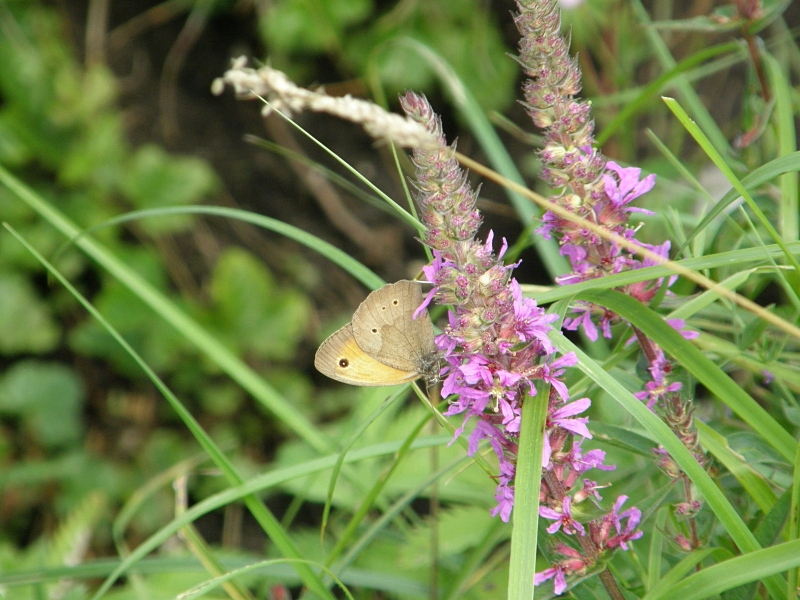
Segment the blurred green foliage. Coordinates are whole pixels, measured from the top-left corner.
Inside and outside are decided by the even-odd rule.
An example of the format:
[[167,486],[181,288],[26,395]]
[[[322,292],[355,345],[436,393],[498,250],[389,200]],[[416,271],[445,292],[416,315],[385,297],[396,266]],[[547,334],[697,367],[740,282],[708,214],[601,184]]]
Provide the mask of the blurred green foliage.
[[231,347],[237,347],[254,356],[281,361],[288,361],[296,354],[297,346],[305,331],[311,307],[304,295],[295,289],[280,285],[266,268],[250,254],[243,250],[232,247],[221,255],[212,274],[210,291],[211,301],[206,323],[218,338]]
[[[0,236],[0,503],[0,571],[45,565],[37,545],[25,553],[14,548],[35,528],[49,548],[60,539],[54,518],[75,531],[73,516],[80,513],[83,532],[96,526],[101,504],[117,508],[155,475],[197,453],[197,445],[186,442],[186,432],[162,428],[173,420],[128,354],[60,288],[47,280],[31,255],[4,231]],[[0,40],[0,162],[65,215],[88,230],[128,211],[208,202],[219,189],[219,178],[205,159],[175,155],[152,143],[132,148],[126,138],[124,115],[118,106],[116,78],[104,66],[83,67],[69,43],[64,15],[42,3],[3,3]],[[88,233],[218,336],[232,350],[284,385],[307,390],[310,386],[292,363],[306,331],[311,306],[303,293],[277,278],[251,254],[241,249],[225,249],[214,261],[207,295],[192,297],[174,292],[167,264],[176,257],[160,253],[158,241],[189,231],[194,218],[174,215],[143,219],[126,226],[100,227]],[[196,349],[159,319],[129,290],[95,266],[4,187],[0,189],[0,217],[57,264],[144,357],[147,362],[176,388],[202,419],[229,418],[232,422],[218,431],[228,446],[264,445],[263,417],[245,404],[245,396],[239,387],[218,379],[218,368],[199,358]],[[173,516],[170,494],[137,515],[130,526],[134,537],[147,534]],[[94,544],[109,544],[107,537],[94,533]],[[97,510],[80,512],[86,501]]]
[[390,98],[408,89],[431,90],[438,83],[431,64],[397,41],[407,37],[420,42],[445,59],[485,110],[504,110],[516,98],[514,83],[518,75],[518,66],[509,56],[499,28],[487,4],[478,0],[427,0],[423,2],[398,2],[387,12],[378,15],[376,6],[369,0],[278,0],[269,4],[259,19],[260,30],[270,51],[270,59],[274,67],[284,70],[297,81],[314,74],[315,60],[323,55],[332,61],[344,76],[367,78],[375,90],[380,89]]

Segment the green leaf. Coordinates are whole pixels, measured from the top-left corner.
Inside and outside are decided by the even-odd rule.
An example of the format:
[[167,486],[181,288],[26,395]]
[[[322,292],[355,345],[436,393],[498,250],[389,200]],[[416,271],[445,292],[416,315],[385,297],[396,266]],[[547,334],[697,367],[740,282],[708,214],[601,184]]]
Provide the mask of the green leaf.
[[[141,209],[167,207],[197,203],[216,189],[218,183],[215,173],[205,161],[192,157],[176,157],[167,153],[160,147],[153,145],[144,145],[137,150],[127,166],[121,186],[129,201],[136,207]],[[145,226],[152,234],[186,227],[191,221],[185,217],[170,216],[149,221]]]
[[53,320],[46,304],[40,300],[30,283],[18,274],[0,273],[0,353],[7,355],[19,353],[42,353],[52,350],[58,342],[60,333],[58,326]]
[[80,379],[72,370],[60,364],[35,361],[23,361],[12,366],[0,381],[0,412],[18,414],[39,443],[48,447],[62,446],[77,442],[82,434],[81,411],[84,396]]
[[316,52],[335,51],[345,38],[346,28],[363,21],[373,12],[373,3],[369,0],[281,0],[272,3],[259,23],[262,34],[269,42],[274,51],[297,52],[306,55]]
[[[452,508],[440,511],[436,522],[433,526],[438,527],[439,545],[438,549],[440,559],[445,560],[449,557],[457,557],[462,553],[479,545],[488,532],[493,528],[498,517],[492,517],[489,510],[480,506],[456,506]],[[411,530],[403,547],[395,555],[397,563],[407,568],[420,568],[429,563],[431,554],[431,520],[425,520]]]
[[701,437],[701,444],[719,460],[748,492],[764,512],[770,511],[775,505],[777,498],[765,479],[748,460],[729,446],[729,440],[698,419],[697,424]]
[[[513,99],[513,83],[517,73],[517,65],[507,57],[507,49],[497,27],[482,10],[475,6],[471,14],[456,17],[444,14],[458,9],[458,5],[470,5],[474,2],[446,2],[435,9],[423,8],[437,3],[424,4],[416,18],[409,19],[409,27],[402,32],[447,62],[463,85],[474,98],[484,115],[488,111],[505,109]],[[353,44],[348,49],[354,60],[363,60],[356,54],[369,57],[362,46],[375,46],[381,50],[377,55],[377,73],[388,94],[402,93],[405,89],[426,89],[433,85],[437,69],[425,56],[415,52],[409,53],[406,43],[397,44],[398,31],[372,32],[373,37],[361,45]]]
[[[188,355],[192,356],[196,353],[190,348],[185,339],[170,328],[153,327],[153,311],[129,290],[116,282],[110,282],[95,299],[98,310],[117,326],[124,336],[146,359],[156,370],[167,371],[177,368]],[[108,361],[127,376],[137,378],[141,377],[141,370],[124,349],[120,347],[100,324],[93,320],[87,320],[71,332],[69,336],[70,347],[81,354],[92,356]]]
[[215,324],[219,337],[228,341],[231,346],[237,345],[264,358],[287,360],[294,356],[298,344],[304,335],[311,310],[308,300],[301,292],[285,285],[279,285],[270,272],[256,259],[244,250],[233,248],[224,252],[218,261],[212,277],[211,292],[214,304]]

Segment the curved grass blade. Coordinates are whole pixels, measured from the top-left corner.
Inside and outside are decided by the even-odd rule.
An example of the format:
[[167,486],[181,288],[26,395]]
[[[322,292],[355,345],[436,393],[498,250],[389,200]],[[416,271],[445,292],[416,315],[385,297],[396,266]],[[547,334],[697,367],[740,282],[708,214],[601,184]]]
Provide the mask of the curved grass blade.
[[[610,275],[574,284],[556,287],[530,295],[535,298],[540,305],[571,297],[586,290],[616,288],[633,283],[672,276],[674,272],[669,265],[657,265]],[[775,244],[768,246],[723,252],[695,258],[673,261],[686,269],[697,271],[734,266],[744,268],[745,265],[769,261],[773,258],[783,256],[783,250]],[[789,251],[796,255],[800,253],[800,241],[787,244]],[[531,289],[531,286],[523,286],[523,290]]]
[[[352,174],[361,181],[388,204],[401,219],[413,227],[417,231],[422,232],[427,228],[408,211],[402,207],[365,177],[357,170],[308,132],[290,118],[280,111],[272,107],[273,112],[277,113],[286,121],[323,150]],[[268,106],[270,104],[265,101]]]
[[[800,168],[800,152],[796,151],[770,161],[760,166],[741,179],[741,185],[747,190],[751,190],[757,187],[784,175],[797,172]],[[742,195],[736,188],[732,188],[715,203],[714,207],[710,210],[678,249],[678,254],[693,241],[696,236],[701,232],[734,201]]]
[[[395,211],[382,200],[366,191],[345,177],[305,155],[287,148],[269,140],[252,135],[245,135],[244,140],[288,160],[293,161],[314,172],[354,197],[367,204],[390,215],[394,215]],[[414,228],[416,232],[419,228]]]
[[[329,453],[334,445],[280,394],[242,361],[158,290],[98,243],[87,238],[80,238],[75,242],[77,246],[129,289],[217,365],[248,392],[289,429],[320,453]],[[68,238],[75,238],[81,233],[80,229],[68,219],[7,171],[0,166],[0,181],[37,213]]]
[[726,438],[697,418],[696,424],[701,435],[701,443],[739,482],[758,505],[765,514],[769,512],[777,502],[778,498],[763,476],[755,469],[740,455],[731,449]]
[[331,576],[336,584],[350,600],[354,600],[352,595],[342,581],[324,566],[312,561],[303,559],[278,559],[274,560],[266,560],[233,570],[228,572],[224,575],[208,580],[177,596],[174,600],[193,600],[201,597],[214,590],[236,577],[272,566],[280,564],[290,564],[303,563],[317,567]]
[[800,271],[800,265],[788,249],[783,239],[763,212],[753,199],[743,184],[726,163],[723,157],[719,154],[700,128],[691,120],[683,109],[673,98],[663,98],[664,102],[699,145],[730,182],[745,201],[762,226],[767,231],[774,242],[780,246],[788,263],[793,266],[796,271]]
[[[775,103],[775,116],[774,130],[777,137],[779,153],[783,156],[789,156],[797,150],[797,144],[792,97],[792,92],[784,72],[784,68],[775,57],[765,51],[762,56],[773,92]],[[797,240],[800,235],[800,229],[798,225],[798,176],[792,173],[781,176],[780,181],[781,190],[778,222],[780,226],[783,241]]]
[[[456,470],[474,460],[468,456],[464,456],[453,461],[433,474],[414,488],[410,490],[395,502],[392,507],[373,523],[351,547],[345,555],[335,566],[334,571],[342,574],[356,559],[364,548],[394,519],[414,500],[419,497],[422,492],[444,476],[452,471]],[[416,443],[426,441],[427,438],[419,440],[413,444],[412,448],[420,447]],[[440,435],[429,439],[441,439]],[[445,443],[450,441],[449,436]]]
[[[401,397],[406,393],[407,388],[404,386],[389,397],[375,410],[365,419],[360,423],[358,427],[351,435],[349,441],[344,444],[340,453],[339,458],[331,474],[329,486],[323,511],[322,521],[320,531],[321,542],[323,541],[332,504],[335,489],[339,474],[345,458],[347,454],[365,431],[370,427],[372,423],[376,420]],[[338,554],[335,547],[328,556],[333,556]],[[342,543],[341,538],[337,546]],[[368,504],[366,501],[362,504]]]
[[377,289],[386,283],[372,271],[341,250],[321,239],[298,228],[278,220],[240,209],[221,207],[194,205],[192,206],[181,206],[133,211],[120,215],[86,230],[73,237],[67,244],[77,244],[77,241],[96,230],[140,219],[179,214],[201,214],[241,220],[274,232],[293,240],[315,251],[343,269],[370,289]]
[[[337,454],[311,460],[257,476],[240,484],[213,495],[197,503],[146,539],[122,561],[118,565],[109,576],[109,580],[115,580],[148,554],[156,549],[184,527],[194,522],[202,516],[236,501],[241,500],[264,490],[280,486],[292,480],[332,469],[338,460],[340,455]],[[389,442],[358,449],[349,453],[344,462],[348,463],[391,455],[397,452],[402,444],[398,442]],[[445,436],[436,436],[418,440],[412,445],[413,449],[422,449],[445,444],[450,438]],[[330,593],[326,590],[322,597],[331,598]],[[392,512],[393,519],[397,514]]]

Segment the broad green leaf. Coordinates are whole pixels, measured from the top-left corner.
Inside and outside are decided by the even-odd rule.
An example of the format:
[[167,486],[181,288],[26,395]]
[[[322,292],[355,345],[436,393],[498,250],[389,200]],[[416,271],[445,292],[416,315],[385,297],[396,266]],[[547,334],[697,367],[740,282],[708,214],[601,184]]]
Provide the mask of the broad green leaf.
[[0,353],[7,355],[22,353],[44,353],[53,349],[58,342],[60,333],[59,328],[51,316],[49,308],[38,296],[28,280],[19,275],[10,273],[0,273]]
[[[184,205],[198,203],[207,195],[214,191],[218,185],[217,176],[205,161],[194,157],[177,157],[169,154],[156,145],[145,145],[137,150],[126,166],[121,186],[128,200],[137,208],[143,209]],[[191,222],[189,218],[173,216],[148,221],[145,226],[151,234],[185,228]]]
[[219,338],[227,342],[230,347],[238,347],[264,358],[286,360],[294,356],[298,345],[304,336],[311,310],[308,300],[303,293],[289,286],[279,284],[268,270],[250,254],[243,250],[233,248],[225,251],[220,257],[213,272],[211,285],[212,309],[212,326]]
[[13,365],[0,380],[0,413],[17,414],[30,430],[37,442],[47,447],[57,447],[76,443],[83,433],[82,418],[82,408],[84,397],[81,381],[73,371],[62,364],[37,361],[23,361]]

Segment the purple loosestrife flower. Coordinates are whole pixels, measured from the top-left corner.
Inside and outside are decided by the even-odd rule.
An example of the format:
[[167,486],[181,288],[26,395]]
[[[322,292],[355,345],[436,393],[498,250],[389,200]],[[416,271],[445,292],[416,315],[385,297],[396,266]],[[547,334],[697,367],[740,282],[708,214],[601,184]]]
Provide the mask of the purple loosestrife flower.
[[555,553],[562,557],[554,563],[552,567],[535,574],[534,579],[534,585],[539,585],[550,579],[554,579],[554,592],[557,596],[567,590],[566,577],[570,575],[582,576],[587,572],[590,565],[587,560],[581,552],[572,547],[562,543],[558,543],[554,549]]
[[[533,300],[526,298],[511,274],[516,265],[504,265],[501,260],[507,246],[505,239],[497,256],[493,252],[491,231],[484,244],[475,238],[481,218],[475,209],[475,195],[446,145],[439,122],[425,99],[409,92],[400,100],[407,115],[426,126],[443,144],[439,151],[415,150],[413,159],[417,168],[416,195],[422,221],[428,226],[423,241],[433,248],[433,260],[423,271],[434,287],[422,306],[433,300],[454,306],[443,334],[435,339],[444,361],[442,394],[452,399],[445,415],[464,415],[456,434],[460,436],[469,420],[476,422],[468,443],[469,454],[477,453],[480,441],[487,440],[500,461],[493,513],[508,521],[514,505],[514,485],[522,404],[536,397],[536,379],[550,384],[543,461],[544,476],[540,494],[540,516],[554,520],[548,532],[593,539],[591,532],[601,530],[602,523],[618,521],[616,510],[586,525],[576,520],[571,509],[579,502],[599,500],[599,484],[582,476],[591,469],[609,470],[603,450],[582,451],[581,440],[591,438],[586,417],[579,416],[592,404],[586,397],[569,403],[569,391],[561,379],[565,369],[578,361],[572,354],[556,358],[547,335],[556,316],[546,314]],[[559,593],[566,588],[566,575],[582,572],[602,559],[601,548],[588,559],[562,543],[558,548],[564,559],[535,577],[538,583],[552,578]],[[635,530],[636,519],[628,519],[629,527],[619,533],[618,547],[639,535]]]
[[[627,496],[619,496],[611,511],[587,523],[579,522],[573,507],[586,501],[599,502],[602,485],[582,476],[591,469],[608,470],[603,450],[582,451],[583,441],[592,437],[582,413],[592,404],[586,398],[569,402],[569,391],[561,378],[566,367],[578,362],[573,354],[556,358],[548,334],[557,315],[548,315],[525,295],[512,275],[515,266],[502,263],[506,240],[496,255],[491,231],[483,243],[476,238],[481,221],[474,192],[444,139],[440,122],[425,99],[409,92],[401,99],[407,118],[388,117],[379,107],[349,98],[337,99],[298,88],[286,76],[267,67],[255,71],[240,61],[215,86],[233,85],[241,97],[268,96],[274,104],[294,111],[317,110],[361,122],[372,135],[414,148],[413,160],[417,168],[415,195],[426,230],[422,241],[433,249],[433,261],[423,271],[434,287],[419,310],[433,300],[453,306],[445,332],[435,340],[443,358],[443,394],[452,398],[445,415],[464,414],[458,437],[470,419],[475,423],[467,445],[470,455],[477,453],[480,442],[486,439],[500,461],[494,514],[508,522],[512,511],[522,405],[536,396],[536,379],[550,385],[540,497],[541,516],[555,521],[548,529],[555,536],[577,536],[581,551],[558,540],[553,545],[559,557],[550,568],[534,576],[536,585],[553,578],[557,595],[567,590],[566,576],[583,575],[607,561],[614,550],[628,550],[628,543],[642,536],[637,529],[642,513],[634,507],[620,512]],[[560,32],[560,18],[555,0],[519,0],[516,22],[522,35],[519,61],[530,78],[524,87],[528,112],[537,126],[545,129],[542,177],[559,192],[552,200],[577,215],[666,259],[670,242],[651,247],[635,240],[636,227],[628,224],[630,213],[647,212],[630,204],[654,186],[654,175],[642,178],[640,169],[621,167],[593,148],[593,127],[588,103],[574,99],[580,90],[580,72]],[[558,240],[563,255],[569,258],[573,271],[558,280],[565,285],[653,264],[588,229],[548,211],[538,232]],[[671,394],[680,386],[667,380],[671,368],[661,350],[636,332],[649,361],[652,381],[640,396],[653,406],[666,398],[664,417],[682,441],[704,465],[691,410]],[[583,328],[590,338],[611,337],[611,327],[619,318],[605,308],[582,302],[565,323],[567,329]],[[652,300],[662,284],[660,280],[628,285],[622,290],[643,303]],[[657,450],[658,464],[673,477],[686,477],[667,453]],[[680,508],[689,515],[700,508],[699,500],[690,497]],[[681,331],[683,322],[672,324]]]
[[570,434],[577,434],[587,438],[593,437],[586,426],[589,418],[573,418],[584,411],[592,404],[588,398],[584,398],[549,412],[547,419],[542,460],[545,468],[550,464],[552,450],[554,443],[551,443],[551,436],[559,441],[554,444],[560,448],[564,439]]
[[635,393],[634,396],[640,400],[647,400],[647,407],[652,410],[655,404],[669,393],[677,391],[682,388],[682,384],[679,382],[668,383],[667,378],[668,372],[672,369],[660,348],[654,346],[655,359],[651,361],[648,370],[651,376],[651,381],[646,383],[645,390]]
[[[642,179],[640,169],[622,167],[606,158],[595,148],[589,104],[575,98],[580,91],[580,70],[560,32],[560,14],[555,0],[518,0],[517,26],[521,34],[519,62],[529,78],[523,86],[527,110],[535,125],[543,129],[545,141],[540,155],[543,163],[542,178],[559,192],[549,200],[598,227],[667,258],[670,242],[654,247],[635,241],[636,227],[628,223],[631,213],[646,212],[630,204],[653,188],[656,179],[652,174]],[[584,573],[617,548],[627,550],[627,542],[642,536],[636,529],[642,514],[636,508],[619,513],[627,497],[620,496],[611,511],[581,527],[573,526],[572,507],[576,502],[599,499],[597,483],[581,476],[590,468],[605,469],[603,451],[595,450],[582,454],[581,441],[589,437],[584,418],[575,416],[587,409],[590,401],[583,399],[560,407],[551,389],[545,444],[546,463],[541,491],[540,516],[556,521],[547,531],[582,537],[581,552],[562,543],[555,550],[563,557],[534,578],[536,585],[553,577],[556,595],[564,592],[567,576]],[[572,284],[648,265],[625,247],[607,241],[592,230],[548,211],[537,233],[557,239],[562,254],[569,259],[572,272],[557,279],[558,284]],[[591,340],[596,340],[599,332],[610,339],[612,327],[620,318],[606,308],[580,301],[564,324],[565,329],[582,329]],[[644,395],[656,395],[655,402],[674,385],[665,380],[669,367],[660,348],[652,367],[653,385]],[[651,301],[662,284],[660,280],[629,285],[622,290],[641,302]],[[551,388],[564,398],[563,389]]]
[[569,496],[565,496],[562,501],[561,510],[554,510],[545,506],[540,506],[539,512],[540,516],[555,522],[546,529],[548,533],[553,534],[560,530],[563,526],[564,533],[585,535],[585,529],[581,524],[573,519],[571,512],[571,508],[572,498]]
[[[641,519],[642,513],[638,508],[633,507],[623,512],[619,512],[628,497],[623,495],[618,498],[611,513],[608,514],[602,521],[598,531],[592,533],[597,536],[598,547],[611,549],[619,547],[624,550],[628,550],[627,542],[638,539],[644,535],[642,531],[635,530]],[[610,529],[612,524],[617,535],[609,536]],[[625,521],[624,528],[621,522]]]
[[[604,157],[593,145],[594,124],[590,117],[590,104],[575,98],[580,91],[580,70],[575,60],[570,57],[566,40],[560,35],[560,14],[555,0],[518,0],[519,13],[516,20],[521,35],[519,62],[530,78],[523,86],[528,113],[536,125],[544,130],[544,146],[540,153],[543,164],[542,176],[551,187],[560,191],[549,199],[556,204],[613,235],[619,236],[667,260],[671,243],[652,246],[636,240],[637,225],[628,222],[632,213],[654,214],[630,204],[655,186],[655,175],[642,176],[641,168],[624,167]],[[556,279],[557,283],[566,285],[648,266],[653,262],[640,259],[631,251],[601,237],[594,231],[548,211],[538,232],[548,238],[558,239],[561,253],[570,260],[571,272]],[[597,340],[598,332],[611,339],[611,326],[620,321],[618,316],[602,307],[580,301],[569,318],[565,319],[564,328],[570,330],[582,329],[590,340]],[[620,290],[643,303],[650,303],[662,285],[662,279],[627,284]],[[651,408],[679,386],[655,377],[639,395]],[[655,375],[663,374],[665,370],[656,368]],[[670,277],[668,286],[676,279]]]
[[655,175],[651,174],[640,181],[641,168],[623,168],[613,161],[607,161],[606,166],[606,172],[610,171],[616,174],[616,178],[607,173],[603,175],[604,191],[609,200],[612,207],[630,212],[640,212],[651,215],[655,213],[645,209],[633,207],[625,207],[628,203],[651,190],[655,184]]
[[[434,286],[425,303],[435,297],[439,303],[453,305],[448,325],[436,341],[444,361],[442,395],[454,398],[445,415],[463,415],[463,421],[456,433],[460,436],[469,420],[476,420],[468,445],[470,454],[477,452],[479,441],[488,440],[499,460],[499,473],[496,493],[497,505],[493,512],[508,521],[513,507],[513,492],[522,404],[536,395],[535,380],[550,383],[554,399],[568,400],[568,390],[560,379],[566,367],[577,362],[574,356],[553,357],[554,349],[547,336],[557,315],[548,315],[531,299],[525,297],[512,273],[516,265],[504,265],[501,259],[507,247],[504,239],[498,254],[493,253],[493,233],[489,233],[484,243],[475,238],[481,218],[475,207],[475,193],[446,145],[439,121],[424,98],[408,93],[400,100],[407,115],[422,124],[441,141],[442,148],[436,151],[415,150],[413,159],[417,168],[416,195],[422,221],[428,227],[423,241],[433,249],[434,260],[423,271]],[[589,405],[582,400],[553,413],[553,428],[562,431],[575,430],[590,437],[584,418],[574,418]],[[558,401],[553,401],[553,411],[559,410]]]

